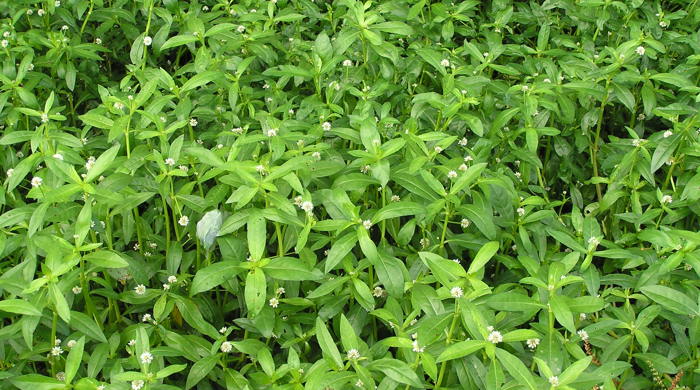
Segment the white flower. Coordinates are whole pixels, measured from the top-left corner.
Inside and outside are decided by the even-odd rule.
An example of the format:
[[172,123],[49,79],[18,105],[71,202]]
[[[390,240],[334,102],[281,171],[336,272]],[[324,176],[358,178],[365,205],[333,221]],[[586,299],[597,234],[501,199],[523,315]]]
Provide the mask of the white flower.
[[138,284],[134,289],[135,293],[138,295],[144,295],[146,291],[146,287],[142,284]]
[[152,38],[150,36],[146,36],[143,38],[143,42],[145,46],[150,46],[152,43]]
[[302,202],[303,204],[303,200],[302,196],[296,196],[294,199],[294,204],[299,207],[301,207]]
[[412,342],[412,348],[413,352],[418,353],[423,353],[425,348],[420,346],[417,339]]
[[360,358],[361,356],[358,350],[354,348],[352,349],[350,349],[347,353],[347,358],[350,360],[356,360]]
[[66,25],[63,25],[61,28],[61,31],[66,31],[70,28]]
[[14,170],[15,169],[11,168],[6,171],[6,174],[8,178],[13,176],[14,172]]
[[102,42],[101,38],[95,38],[95,44],[100,45],[102,44]]
[[468,141],[466,137],[463,137],[459,142],[458,140],[458,144],[461,146],[466,146],[468,143]]
[[231,131],[232,132],[235,134],[242,134],[243,130],[241,127],[235,127],[237,128],[232,128]]
[[371,228],[372,224],[370,220],[364,220],[362,223],[364,228],[369,230]]
[[373,296],[378,298],[383,296],[384,292],[384,290],[382,287],[378,286],[373,289]]
[[557,376],[552,376],[548,378],[549,383],[553,386],[558,386],[559,384],[559,380]]
[[321,159],[321,155],[320,152],[317,151],[312,153],[312,157],[316,159],[316,160],[320,160]]
[[280,296],[282,295],[286,292],[285,289],[286,288],[280,287],[276,289],[276,294]]
[[457,177],[458,175],[456,171],[452,170],[451,170],[447,173],[447,177],[451,179],[453,179]]
[[66,377],[65,376],[65,372],[61,371],[56,373],[56,379],[60,381],[65,381]]
[[57,346],[59,346],[61,344],[62,340],[60,338],[56,338],[54,341],[54,345]]
[[187,226],[189,223],[189,217],[184,215],[180,217],[178,221],[178,224],[182,226]]
[[239,25],[237,28],[237,30],[239,33],[243,33],[245,31],[245,27],[243,25]]
[[458,264],[461,264],[461,260],[456,258],[454,259],[452,259],[452,261]]
[[50,352],[52,356],[60,356],[63,352],[62,348],[59,346],[54,346],[51,350],[51,352]]
[[33,10],[32,9],[28,9],[26,12],[27,15],[31,15],[33,14]]
[[435,146],[434,149],[435,152],[439,154],[440,153],[443,151],[443,148],[439,146]]
[[581,321],[585,320],[587,317],[586,313],[580,313],[579,317]]
[[268,130],[267,131],[266,135],[269,137],[273,137],[277,135],[277,130],[276,128],[272,128]]
[[257,172],[264,175],[266,170],[264,166],[262,165],[257,165],[255,168]]
[[142,316],[142,322],[148,322],[152,321],[152,315],[148,313],[147,313]]
[[521,88],[521,89],[523,92],[527,92],[529,89],[530,88],[526,85],[523,85]]
[[85,165],[86,170],[90,170],[94,165],[96,161],[95,157],[94,156],[90,156],[87,161]]
[[166,158],[164,164],[170,166],[174,166],[176,163],[176,161],[172,158]]
[[353,66],[353,62],[349,59],[347,59],[343,61],[342,64],[345,67],[349,67]]
[[41,116],[41,122],[43,123],[47,123],[49,120],[48,114],[46,113],[42,113]]
[[52,157],[59,160],[63,161],[64,159],[63,155],[59,153],[55,153]]
[[521,207],[520,207],[516,209],[516,213],[517,212],[520,217],[521,215],[521,217],[525,215],[525,209]]
[[223,327],[219,329],[219,333],[223,334],[227,332],[228,328],[224,326],[225,327]]
[[463,229],[464,228],[468,228],[470,226],[471,222],[469,219],[465,218],[463,218],[460,223]]
[[638,147],[646,140],[642,139],[633,139],[632,142],[633,146]]
[[37,12],[38,16],[44,16],[45,12],[46,11],[42,9],[38,9]]
[[178,168],[183,171],[186,172],[187,172],[189,168],[185,165],[179,165]]
[[42,185],[43,181],[44,180],[40,177],[39,177],[36,176],[31,179],[31,186],[34,187],[38,187]]
[[221,352],[226,353],[230,352],[232,349],[232,343],[228,341],[226,341],[222,343],[220,347]]
[[673,135],[673,132],[671,130],[667,130],[663,133],[663,137],[666,138],[667,138]]
[[643,56],[645,53],[645,48],[642,46],[638,46],[635,50],[635,51],[638,55]]
[[355,386],[360,388],[364,387],[364,382],[360,379],[359,379],[355,382]]
[[189,125],[193,127],[196,127],[198,124],[198,122],[196,118],[191,118],[189,121]]
[[664,195],[661,199],[661,201],[663,204],[672,203],[673,200],[671,195]]
[[332,127],[331,123],[327,121],[325,122],[323,122],[322,127],[324,131],[330,131]]
[[134,346],[136,344],[136,340],[135,339],[131,339],[127,344],[130,346]]
[[588,240],[588,244],[594,247],[596,247],[600,244],[600,240],[596,237],[590,237]]
[[539,345],[540,341],[540,339],[539,338],[536,338],[532,339],[528,339],[526,342],[526,343],[529,348],[533,350]]
[[76,285],[72,288],[72,292],[77,295],[78,293],[79,295],[82,291],[82,289],[81,287]]
[[393,196],[392,194],[391,201],[393,202],[397,202],[401,200],[400,196],[395,194]]
[[577,333],[580,338],[584,341],[586,341],[590,338],[589,337],[588,333],[584,330],[579,330]]
[[311,213],[314,207],[312,202],[310,201],[305,201],[301,204],[300,208],[306,212],[309,213]]
[[54,3],[55,7],[60,7],[61,3],[61,1],[60,0],[56,0]]
[[170,275],[167,280],[169,284],[170,283],[176,283],[177,281],[177,277],[174,275]]
[[440,65],[444,67],[449,67],[450,65],[450,61],[447,59],[443,59],[442,61],[441,59]]
[[270,87],[268,83],[265,83],[262,88],[265,89],[269,89]]
[[365,165],[360,168],[361,173],[367,173],[370,169],[371,168],[370,165]]
[[106,386],[105,388],[105,385],[100,385],[96,387],[96,390],[105,390]]
[[1,44],[3,48],[7,48],[9,44],[8,40],[4,39],[1,41],[0,42],[0,46]]
[[67,346],[68,348],[72,348],[78,343],[74,340],[70,340],[67,342]]
[[463,291],[461,287],[455,286],[450,291],[451,296],[454,298],[459,298],[463,296]]
[[660,21],[659,24],[660,27],[664,28],[668,26],[668,23],[664,21]]
[[492,343],[495,344],[499,343],[503,341],[503,338],[500,332],[494,330],[488,335],[487,340]]
[[279,304],[279,302],[278,298],[274,297],[269,300],[269,305],[274,308],[277,308]]
[[171,288],[170,284],[165,283],[165,284],[162,285],[164,291],[165,289],[166,291],[170,289]]
[[140,360],[142,364],[150,364],[153,360],[153,355],[148,351],[144,351],[140,356]]
[[131,382],[131,386],[132,390],[141,390],[144,386],[145,382],[142,380],[135,380]]
[[551,83],[551,80],[549,78],[546,78],[542,81],[546,83]]
[[473,161],[473,157],[471,156],[466,156],[465,158],[464,156],[464,161],[466,162]]

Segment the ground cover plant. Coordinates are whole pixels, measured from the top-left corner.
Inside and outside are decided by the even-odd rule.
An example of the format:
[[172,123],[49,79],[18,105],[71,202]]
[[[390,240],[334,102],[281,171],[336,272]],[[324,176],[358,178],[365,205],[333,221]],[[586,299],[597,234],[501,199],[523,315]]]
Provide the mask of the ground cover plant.
[[360,1],[0,0],[0,167],[0,389],[154,390],[161,389],[698,389],[700,329],[700,115],[700,9],[696,1],[588,0],[530,1]]

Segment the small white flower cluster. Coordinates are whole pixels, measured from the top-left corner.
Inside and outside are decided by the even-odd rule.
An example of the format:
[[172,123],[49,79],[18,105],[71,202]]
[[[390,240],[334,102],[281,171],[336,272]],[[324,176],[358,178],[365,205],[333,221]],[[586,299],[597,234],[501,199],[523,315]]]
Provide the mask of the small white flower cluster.
[[538,338],[534,338],[532,339],[527,339],[526,343],[529,349],[530,348],[532,350],[536,349],[537,347],[540,343],[540,339]]
[[487,338],[488,341],[494,344],[497,344],[503,341],[503,337],[501,333],[500,332],[495,330],[491,330]]

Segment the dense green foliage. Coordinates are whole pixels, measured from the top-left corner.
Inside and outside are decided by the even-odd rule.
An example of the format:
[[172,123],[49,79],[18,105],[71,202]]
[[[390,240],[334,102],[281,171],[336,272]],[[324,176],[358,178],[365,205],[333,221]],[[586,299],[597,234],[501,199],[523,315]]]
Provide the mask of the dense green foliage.
[[641,389],[700,388],[700,114],[700,8],[695,0],[419,1],[207,0],[0,0],[0,169],[0,389],[154,390],[161,389]]

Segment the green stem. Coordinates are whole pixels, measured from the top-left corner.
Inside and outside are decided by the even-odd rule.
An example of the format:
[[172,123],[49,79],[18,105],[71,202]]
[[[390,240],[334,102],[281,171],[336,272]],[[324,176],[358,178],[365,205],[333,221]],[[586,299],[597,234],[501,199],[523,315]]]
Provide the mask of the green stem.
[[80,31],[80,37],[82,37],[84,30],[88,21],[89,20],[93,10],[94,4],[94,0],[90,0],[90,5],[86,16],[82,24]]
[[[448,345],[450,344],[451,340],[460,312],[459,300],[455,300],[455,310],[453,316],[452,322],[447,336],[445,344]],[[435,390],[439,389],[444,377],[446,370],[447,361],[443,361],[441,365],[437,381],[434,388]]]

